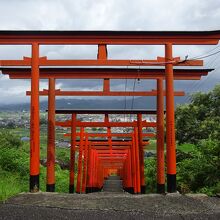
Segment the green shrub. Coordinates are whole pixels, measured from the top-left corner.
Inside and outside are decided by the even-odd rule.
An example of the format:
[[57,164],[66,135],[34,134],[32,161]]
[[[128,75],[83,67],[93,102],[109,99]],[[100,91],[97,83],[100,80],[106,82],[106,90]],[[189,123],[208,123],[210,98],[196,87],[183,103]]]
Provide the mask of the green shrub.
[[206,192],[210,195],[218,191],[219,187],[220,177],[220,144],[218,141],[208,140],[202,140],[193,151],[189,153],[190,157],[183,158],[183,159],[178,161],[177,166],[177,176],[178,190],[183,193],[191,191],[192,192]]
[[219,140],[220,134],[220,85],[217,85],[213,90],[207,93],[201,93],[201,92],[193,94],[191,98],[191,102],[189,104],[179,105],[176,109],[175,115],[176,117],[176,139],[180,144],[184,143],[188,143],[197,144],[203,139],[208,139]]
[[6,147],[0,149],[0,165],[4,171],[15,172],[22,176],[28,175],[29,171],[29,155],[26,153],[17,149],[18,150],[11,148]]
[[19,137],[9,132],[5,131],[1,131],[0,134],[0,148],[6,148],[4,147],[13,148],[20,148],[22,145],[22,143]]
[[56,165],[56,191],[59,192],[66,192],[66,194],[69,190],[69,170],[62,170],[59,165]]
[[149,158],[145,158],[145,166],[144,170],[145,174],[146,192],[148,193],[152,193],[156,192],[156,184],[157,186],[156,178],[156,158],[154,157],[147,157]]

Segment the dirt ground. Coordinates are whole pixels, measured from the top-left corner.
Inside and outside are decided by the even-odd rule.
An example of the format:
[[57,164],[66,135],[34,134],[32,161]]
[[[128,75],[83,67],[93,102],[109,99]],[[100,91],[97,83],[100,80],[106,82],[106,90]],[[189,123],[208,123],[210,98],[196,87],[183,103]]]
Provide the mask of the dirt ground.
[[164,195],[155,194],[133,195],[126,193],[102,193],[82,194],[72,194],[50,193],[23,193],[8,200],[4,203],[0,204],[0,219],[121,219],[119,220],[128,219],[196,219],[220,219],[220,198],[207,196],[202,194],[195,194],[181,195],[177,193]]

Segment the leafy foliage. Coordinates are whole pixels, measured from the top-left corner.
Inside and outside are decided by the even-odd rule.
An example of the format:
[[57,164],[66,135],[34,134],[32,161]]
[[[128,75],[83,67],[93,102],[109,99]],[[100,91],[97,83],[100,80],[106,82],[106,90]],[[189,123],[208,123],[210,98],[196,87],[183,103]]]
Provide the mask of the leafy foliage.
[[220,142],[215,141],[211,140],[201,140],[197,146],[194,146],[194,149],[184,157],[186,154],[181,151],[177,151],[179,155],[183,154],[182,157],[178,156],[177,158],[177,162],[178,173],[177,171],[178,190],[183,193],[194,192],[204,192],[210,195],[220,192],[220,171],[219,173],[220,167]]
[[145,170],[144,168],[145,176],[146,188],[146,192],[149,193],[157,192],[156,191],[156,158],[154,157],[149,157],[145,159]]
[[[11,196],[15,195],[21,192],[28,191],[29,177],[29,147],[28,143],[21,142],[19,137],[9,132],[4,131],[0,131],[0,201],[6,199]],[[68,170],[62,170],[59,165],[56,165],[56,192],[67,192],[68,190],[69,178],[69,174]],[[45,182],[46,178],[46,168],[40,165],[40,185],[41,191],[46,191],[46,186]],[[59,159],[63,161],[67,161],[69,153],[70,152],[63,149],[57,150]]]
[[[182,144],[177,153],[177,159],[178,163],[177,166],[178,170],[177,174],[178,188],[182,193],[191,192],[200,192],[212,195],[220,192],[220,137],[220,85],[217,85],[214,90],[207,93],[197,93],[191,96],[191,103],[177,107],[176,114],[176,126],[177,130],[176,135],[179,144]],[[187,152],[182,150],[188,148]]]
[[21,147],[22,143],[19,137],[10,133],[7,131],[1,131],[0,134],[0,148],[6,148],[4,147],[13,148],[17,148]]
[[212,139],[219,140],[220,134],[220,85],[217,85],[214,90],[208,93],[197,93],[192,95],[190,104],[178,106],[176,110],[176,138],[180,144],[185,143],[190,143],[197,144],[200,140],[205,139]]

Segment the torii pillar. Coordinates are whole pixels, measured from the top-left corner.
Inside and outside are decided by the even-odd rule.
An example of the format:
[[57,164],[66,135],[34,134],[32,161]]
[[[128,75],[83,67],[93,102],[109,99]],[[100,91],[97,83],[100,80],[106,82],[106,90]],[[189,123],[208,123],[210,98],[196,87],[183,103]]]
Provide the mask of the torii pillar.
[[30,182],[29,189],[30,187],[30,192],[38,192],[39,190],[39,184],[40,162],[40,134],[39,117],[40,119],[39,110],[39,44],[35,41],[32,45],[32,50],[31,71],[31,101],[30,122]]
[[176,152],[175,133],[175,126],[174,105],[174,84],[173,79],[174,81],[173,72],[173,68],[172,59],[173,61],[172,52],[172,44],[168,42],[165,46],[165,57],[166,65],[165,63],[166,93],[166,147],[167,169],[167,191],[168,193],[172,193],[176,192]]
[[157,193],[165,193],[165,177],[164,173],[165,169],[164,160],[164,104],[163,85],[163,79],[161,78],[159,79],[157,79]]
[[53,78],[49,78],[48,99],[48,138],[47,157],[47,180],[46,191],[49,192],[54,192],[55,190],[55,79]]
[[74,193],[74,188],[75,172],[75,154],[76,138],[76,124],[77,116],[76,114],[72,114],[71,127],[71,140],[70,157],[70,165],[69,188],[69,193]]
[[142,114],[137,114],[138,131],[139,152],[140,168],[141,189],[141,193],[144,194],[145,192],[146,185],[145,184],[144,167],[144,156],[143,141],[142,120]]

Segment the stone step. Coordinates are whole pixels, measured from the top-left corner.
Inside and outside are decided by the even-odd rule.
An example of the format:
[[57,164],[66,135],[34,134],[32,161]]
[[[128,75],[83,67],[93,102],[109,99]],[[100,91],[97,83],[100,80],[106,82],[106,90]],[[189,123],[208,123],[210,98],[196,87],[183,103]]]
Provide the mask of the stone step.
[[111,176],[106,180],[105,181],[103,187],[103,192],[123,192],[122,181],[119,176]]
[[108,181],[105,181],[104,185],[121,185],[122,183],[122,181],[118,180],[111,181],[107,180]]
[[109,175],[108,180],[120,180],[120,176],[110,176]]
[[121,188],[123,186],[121,185],[105,185],[102,187],[107,188]]

